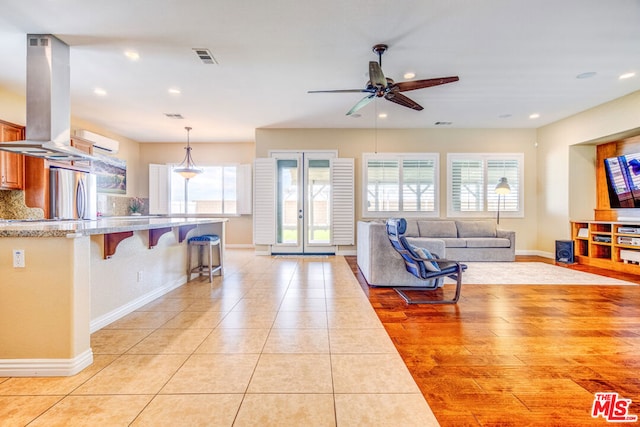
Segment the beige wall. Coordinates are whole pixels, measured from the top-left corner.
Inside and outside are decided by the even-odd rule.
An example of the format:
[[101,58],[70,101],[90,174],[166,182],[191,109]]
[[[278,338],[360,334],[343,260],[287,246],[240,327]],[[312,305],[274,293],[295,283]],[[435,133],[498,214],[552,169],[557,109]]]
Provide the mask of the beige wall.
[[18,95],[14,93],[6,91],[3,87],[0,86],[0,119],[6,121],[24,126],[26,122],[26,98],[22,95]]
[[[0,300],[4,302],[0,311],[0,359],[71,359],[90,349],[89,335],[90,299],[89,238],[5,238],[0,238],[0,251],[3,255],[0,260]],[[24,249],[26,269],[13,268],[10,254],[13,249]]]
[[569,219],[584,220],[593,219],[595,204],[595,148],[591,147],[587,148],[575,145],[586,145],[619,139],[623,135],[630,135],[640,133],[640,91],[639,91],[543,127],[537,129],[538,153],[537,173],[538,185],[537,215],[539,224],[544,224],[538,231],[538,239],[536,245],[541,251],[554,253],[555,240],[570,238]]
[[442,190],[440,194],[440,217],[446,217],[446,154],[452,152],[482,153],[488,152],[524,153],[525,161],[525,198],[524,202],[525,212],[524,218],[501,218],[501,227],[517,231],[516,247],[521,251],[535,250],[537,235],[536,182],[536,149],[535,145],[536,133],[534,129],[382,129],[376,131],[371,129],[257,129],[256,134],[256,157],[267,157],[270,150],[338,150],[339,157],[354,158],[356,167],[356,220],[361,219],[362,176],[361,161],[363,153],[382,152],[427,152],[440,154],[440,185]]
[[[197,143],[191,144],[193,149],[192,155],[196,165],[221,164],[253,164],[255,145],[252,141],[245,143]],[[141,143],[140,148],[139,173],[140,195],[148,198],[148,164],[162,164],[179,163],[184,159],[186,141],[177,143]],[[230,217],[226,227],[226,242],[229,247],[247,247],[253,245],[253,230],[252,215],[243,215]]]

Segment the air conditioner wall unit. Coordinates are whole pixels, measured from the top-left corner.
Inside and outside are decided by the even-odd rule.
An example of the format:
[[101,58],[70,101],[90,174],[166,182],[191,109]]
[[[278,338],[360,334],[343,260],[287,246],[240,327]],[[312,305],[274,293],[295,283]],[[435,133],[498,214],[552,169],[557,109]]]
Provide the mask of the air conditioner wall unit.
[[110,138],[85,130],[80,129],[75,131],[76,136],[88,141],[92,142],[94,149],[99,149],[111,153],[117,153],[119,150],[119,142]]

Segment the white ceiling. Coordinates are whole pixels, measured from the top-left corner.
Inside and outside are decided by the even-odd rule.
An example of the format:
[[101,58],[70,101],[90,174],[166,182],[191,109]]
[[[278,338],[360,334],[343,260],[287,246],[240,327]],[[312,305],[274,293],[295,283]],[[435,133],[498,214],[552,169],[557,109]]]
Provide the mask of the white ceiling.
[[[536,128],[640,89],[640,0],[138,0],[1,0],[0,5],[0,87],[19,94],[25,94],[26,33],[54,34],[71,46],[71,115],[90,121],[126,137],[143,142],[184,141],[184,126],[192,126],[191,141],[253,141],[255,128],[431,128],[438,121],[453,122],[448,128]],[[425,107],[419,113],[379,98],[360,111],[359,119],[344,115],[363,96],[359,94],[307,94],[308,90],[365,88],[369,62],[377,58],[370,48],[379,42],[390,45],[381,65],[386,76],[401,82],[404,72],[413,71],[418,79],[458,75],[460,82],[404,93]],[[203,65],[191,48],[209,48],[219,65]],[[139,52],[140,60],[133,62],[123,55],[127,48]],[[163,113],[181,113],[185,120],[167,119]],[[637,72],[634,78],[618,80],[619,74]],[[597,72],[593,78],[577,79],[577,74]],[[92,92],[99,86],[108,93],[101,97]],[[180,88],[181,95],[169,95],[168,88]],[[388,113],[386,119],[376,119],[378,113]],[[539,119],[529,119],[531,113],[540,113]]]

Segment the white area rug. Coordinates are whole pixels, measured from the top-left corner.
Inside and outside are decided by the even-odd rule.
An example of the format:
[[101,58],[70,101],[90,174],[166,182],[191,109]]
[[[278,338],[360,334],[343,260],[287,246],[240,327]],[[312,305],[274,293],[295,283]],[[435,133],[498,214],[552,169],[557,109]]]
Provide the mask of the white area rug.
[[[466,262],[468,267],[463,276],[462,284],[517,284],[550,285],[556,284],[567,285],[627,285],[638,286],[634,283],[575,270],[567,268],[539,262]],[[453,283],[452,279],[446,279],[448,283]]]

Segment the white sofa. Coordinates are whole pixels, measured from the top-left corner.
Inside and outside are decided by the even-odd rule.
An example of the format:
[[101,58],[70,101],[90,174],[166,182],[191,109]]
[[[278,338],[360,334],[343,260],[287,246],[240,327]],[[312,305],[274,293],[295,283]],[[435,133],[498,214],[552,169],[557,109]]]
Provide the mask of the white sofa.
[[[407,219],[407,230],[405,235],[411,244],[425,248],[442,258],[458,261],[515,261],[515,232],[498,229],[494,220],[417,220]],[[357,264],[368,283],[375,286],[419,286],[425,284],[406,271],[403,260],[390,244],[384,221],[359,221],[357,231]]]

